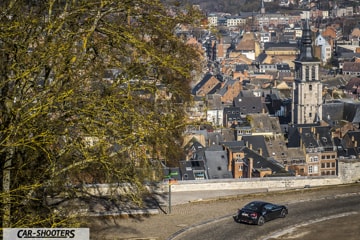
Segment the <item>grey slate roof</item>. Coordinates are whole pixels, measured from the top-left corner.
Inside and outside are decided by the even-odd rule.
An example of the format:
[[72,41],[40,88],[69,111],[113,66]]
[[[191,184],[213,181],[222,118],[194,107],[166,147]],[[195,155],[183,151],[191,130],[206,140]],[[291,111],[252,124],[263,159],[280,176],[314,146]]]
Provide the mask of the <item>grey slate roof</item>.
[[205,175],[204,178],[207,179],[206,173],[205,162],[201,160],[191,160],[187,161],[179,161],[180,167],[180,179],[183,180],[195,180],[195,174],[196,172],[200,174],[202,173]]
[[289,71],[290,73],[290,68],[289,64],[285,63],[281,63],[283,64],[277,64],[276,66],[278,71]]
[[355,123],[360,123],[360,103],[350,102],[344,104],[344,114],[343,119],[350,122]]
[[217,132],[209,132],[208,135],[208,145],[210,146],[215,145],[219,145],[220,142],[224,141],[223,136],[221,133]]
[[337,52],[338,56],[337,58],[339,59],[343,59],[344,61],[351,60],[355,57],[360,58],[360,53],[346,52],[338,52],[338,54]]
[[360,85],[360,78],[358,77],[354,77],[350,79],[345,86],[345,89],[349,92],[357,93],[357,90]]
[[326,150],[332,151],[334,144],[331,134],[331,126],[320,126],[316,125],[308,126],[300,125],[296,127],[289,127],[289,138],[288,147],[300,147],[300,138],[303,145],[304,144],[305,148],[315,148],[322,147]]
[[351,100],[337,100],[339,101],[334,101],[323,104],[323,120],[332,125],[337,121],[345,120],[349,122],[356,123],[360,123],[360,104],[359,102],[355,102]]
[[247,64],[237,64],[235,67],[235,71],[238,72],[244,72],[245,70],[249,70],[249,65]]
[[228,171],[227,167],[228,165],[228,159],[226,151],[219,145],[213,145],[208,148],[205,151],[206,165],[209,179],[229,178],[233,178],[231,171]]
[[[305,129],[303,128],[308,128],[320,126],[317,124],[303,124],[301,125],[297,125],[289,126],[288,129],[288,147],[291,148],[296,148],[300,147],[300,140],[302,136],[299,129],[300,128]],[[308,130],[305,130],[305,132],[308,132]],[[310,145],[309,142],[308,145]]]
[[320,146],[318,142],[316,141],[316,137],[314,135],[311,131],[311,128],[302,128],[302,130],[300,134],[300,138],[301,138],[303,145],[304,143],[305,148],[318,148]]
[[238,149],[243,149],[244,146],[245,148],[245,142],[243,141],[230,141],[228,142],[222,142],[221,145],[225,146],[233,150]]
[[268,168],[272,170],[273,173],[277,173],[286,172],[284,168],[280,164],[275,161],[272,161],[268,160],[249,148],[245,147],[244,150],[244,151],[246,158],[252,158],[253,160],[253,168],[256,169],[264,169]]
[[334,125],[336,121],[340,121],[343,119],[344,111],[344,102],[338,101],[336,102],[332,102],[326,103],[322,105],[322,119],[328,123],[332,125]]
[[321,146],[326,150],[332,151],[334,146],[331,133],[331,128],[327,126],[318,126],[320,127],[316,127],[316,138],[319,143],[320,147]]
[[343,137],[342,139],[338,139],[334,141],[337,143],[338,155],[338,157],[352,158],[350,157],[352,156],[356,158],[360,155],[360,145],[360,132],[358,131],[348,131]]
[[228,89],[232,89],[232,87],[237,81],[233,79],[228,79],[225,83],[223,87],[222,87],[218,90],[215,92],[218,94],[222,96],[223,96],[227,93]]
[[248,97],[243,97],[239,96],[234,98],[234,106],[236,107],[240,107],[241,116],[242,115],[244,115],[256,113],[262,113],[262,110],[263,106],[261,97],[254,97],[256,96]]
[[243,136],[242,139],[245,143],[245,145],[249,147],[251,146],[252,150],[259,153],[259,149],[261,149],[262,153],[262,156],[266,158],[270,157],[270,156],[267,149],[264,136],[260,135],[252,135],[250,136]]
[[234,121],[243,122],[243,118],[242,120],[240,112],[240,107],[225,107],[223,111],[223,118],[224,124],[230,121]]

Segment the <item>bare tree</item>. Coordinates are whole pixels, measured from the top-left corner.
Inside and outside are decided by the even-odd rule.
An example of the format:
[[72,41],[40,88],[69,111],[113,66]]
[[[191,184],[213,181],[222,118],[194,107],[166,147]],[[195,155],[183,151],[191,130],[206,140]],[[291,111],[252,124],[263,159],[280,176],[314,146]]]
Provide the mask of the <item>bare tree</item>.
[[64,203],[71,200],[89,197],[89,192],[84,190],[84,183],[131,183],[131,190],[111,197],[122,200],[126,199],[141,204],[142,194],[147,191],[143,186],[143,182],[161,177],[161,170],[155,163],[163,159],[172,160],[179,157],[180,141],[185,121],[184,107],[190,100],[189,82],[191,78],[191,72],[197,69],[199,52],[176,36],[175,30],[180,24],[193,25],[199,14],[191,8],[164,7],[158,0],[71,0],[4,0],[0,5],[0,143],[2,191],[0,197],[3,227],[68,226],[71,222],[70,208]]

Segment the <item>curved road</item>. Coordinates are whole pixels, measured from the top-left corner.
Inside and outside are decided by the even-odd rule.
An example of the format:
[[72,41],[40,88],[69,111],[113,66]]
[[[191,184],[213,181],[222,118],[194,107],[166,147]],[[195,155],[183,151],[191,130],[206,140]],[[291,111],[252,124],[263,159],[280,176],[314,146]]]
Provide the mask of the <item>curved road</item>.
[[192,228],[173,238],[179,240],[183,239],[202,240],[204,239],[235,240],[257,239],[262,240],[287,239],[314,239],[318,240],[327,239],[348,239],[346,240],[358,239],[360,232],[360,192],[337,195],[323,199],[303,202],[291,203],[286,204],[289,208],[289,215],[285,218],[280,218],[266,223],[262,226],[251,225],[235,222],[230,214],[229,215],[206,224]]

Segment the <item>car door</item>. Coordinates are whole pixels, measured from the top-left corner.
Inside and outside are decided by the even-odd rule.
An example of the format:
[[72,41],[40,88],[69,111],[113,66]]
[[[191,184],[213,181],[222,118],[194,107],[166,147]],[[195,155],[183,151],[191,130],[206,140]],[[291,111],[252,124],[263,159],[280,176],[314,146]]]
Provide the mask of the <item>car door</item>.
[[272,218],[271,204],[266,204],[263,206],[262,213],[262,214],[266,220],[271,220]]
[[269,204],[264,205],[264,210],[266,213],[265,219],[270,220],[275,219],[273,218],[277,218],[279,213],[277,212],[278,210],[276,207],[276,205],[268,203]]

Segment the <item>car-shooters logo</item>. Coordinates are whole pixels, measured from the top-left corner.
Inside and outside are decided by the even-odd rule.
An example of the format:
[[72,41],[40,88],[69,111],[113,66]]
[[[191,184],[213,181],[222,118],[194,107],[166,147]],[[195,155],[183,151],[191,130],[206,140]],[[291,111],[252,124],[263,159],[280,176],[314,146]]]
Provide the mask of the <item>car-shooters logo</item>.
[[23,239],[45,240],[50,239],[54,240],[59,239],[85,240],[89,240],[89,228],[5,228],[3,233],[4,239],[18,240]]

